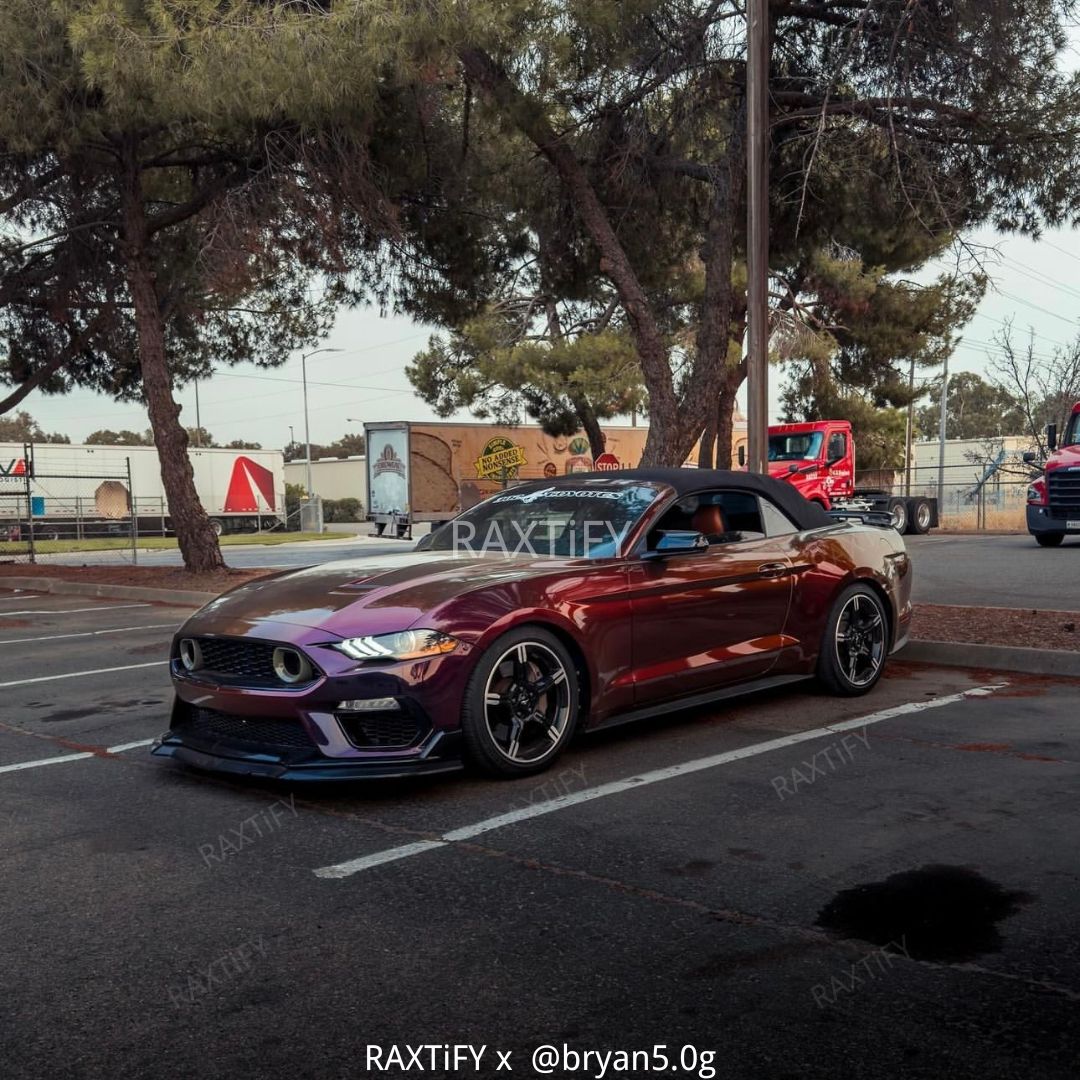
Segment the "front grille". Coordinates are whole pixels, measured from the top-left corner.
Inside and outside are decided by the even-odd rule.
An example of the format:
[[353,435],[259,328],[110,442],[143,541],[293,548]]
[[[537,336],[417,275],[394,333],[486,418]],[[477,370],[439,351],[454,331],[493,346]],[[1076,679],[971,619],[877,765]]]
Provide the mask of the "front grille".
[[1080,517],[1080,471],[1074,472],[1060,469],[1047,472],[1049,506],[1052,517]]
[[390,711],[374,713],[350,713],[340,712],[335,714],[349,741],[358,748],[378,748],[382,749],[407,748],[417,741],[421,732],[421,726],[417,718],[405,712]]
[[311,749],[315,745],[299,720],[239,716],[204,708],[191,708],[177,727],[178,733],[206,741],[226,741],[264,747],[275,747],[295,749]]
[[203,662],[196,674],[200,676],[207,675],[228,683],[257,688],[279,688],[287,685],[294,686],[309,685],[311,681],[301,684],[286,684],[274,673],[273,654],[277,644],[269,641],[212,637],[199,637],[194,639],[198,644],[202,653]]

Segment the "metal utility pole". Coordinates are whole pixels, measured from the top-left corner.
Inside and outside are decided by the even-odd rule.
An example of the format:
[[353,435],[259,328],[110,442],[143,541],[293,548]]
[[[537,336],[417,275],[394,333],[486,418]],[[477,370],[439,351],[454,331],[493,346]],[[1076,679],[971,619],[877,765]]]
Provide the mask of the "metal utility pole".
[[947,427],[948,360],[947,353],[944,360],[940,401],[939,430],[939,461],[937,495],[939,513],[944,507],[944,476]]
[[910,497],[911,493],[911,469],[913,437],[914,390],[915,376],[915,361],[913,358],[910,362],[909,377],[909,404],[907,410],[906,433],[905,443],[906,451],[905,491],[905,496]]
[[321,348],[303,355],[302,360],[303,403],[306,453],[306,493],[309,500],[313,498],[314,494],[312,487],[311,447],[310,438],[308,403],[306,373],[306,360],[311,357],[322,353],[339,352],[343,350],[336,348]]
[[769,322],[768,293],[769,230],[768,177],[769,113],[768,107],[769,45],[768,0],[747,0],[747,87],[748,295],[747,389],[748,467],[751,472],[767,474]]

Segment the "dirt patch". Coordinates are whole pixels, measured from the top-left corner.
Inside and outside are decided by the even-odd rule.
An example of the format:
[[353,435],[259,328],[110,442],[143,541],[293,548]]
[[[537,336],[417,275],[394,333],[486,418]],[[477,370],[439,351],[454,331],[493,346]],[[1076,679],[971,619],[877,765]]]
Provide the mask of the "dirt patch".
[[277,572],[265,569],[229,569],[209,574],[192,574],[179,567],[147,567],[85,566],[42,564],[0,564],[0,588],[5,577],[37,577],[116,585],[220,593],[245,582]]
[[959,642],[1076,651],[1080,651],[1080,612],[978,607],[965,607],[919,604],[914,607],[912,637],[920,640]]

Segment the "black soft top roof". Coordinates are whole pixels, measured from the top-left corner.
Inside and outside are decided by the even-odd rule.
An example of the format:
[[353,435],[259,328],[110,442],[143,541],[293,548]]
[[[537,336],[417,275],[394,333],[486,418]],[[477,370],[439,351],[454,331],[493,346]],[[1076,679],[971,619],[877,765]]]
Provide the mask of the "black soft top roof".
[[783,510],[802,531],[835,524],[825,510],[818,505],[807,500],[788,482],[757,474],[741,471],[685,468],[640,468],[600,472],[576,473],[545,480],[530,481],[530,486],[547,487],[578,487],[583,483],[640,481],[671,486],[679,497],[714,488],[731,488],[750,491],[768,498]]

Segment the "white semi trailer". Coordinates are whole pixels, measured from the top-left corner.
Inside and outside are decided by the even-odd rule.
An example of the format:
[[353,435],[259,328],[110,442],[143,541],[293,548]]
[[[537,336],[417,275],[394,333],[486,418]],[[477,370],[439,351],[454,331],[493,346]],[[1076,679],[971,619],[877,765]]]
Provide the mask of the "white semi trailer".
[[[32,520],[35,536],[62,538],[128,532],[133,522],[139,535],[164,535],[173,531],[156,448],[136,446],[0,443],[0,532],[11,533],[14,526],[25,532]],[[190,448],[189,453],[198,497],[219,534],[282,527],[285,523],[285,487],[282,451]]]

